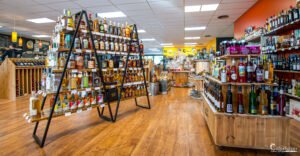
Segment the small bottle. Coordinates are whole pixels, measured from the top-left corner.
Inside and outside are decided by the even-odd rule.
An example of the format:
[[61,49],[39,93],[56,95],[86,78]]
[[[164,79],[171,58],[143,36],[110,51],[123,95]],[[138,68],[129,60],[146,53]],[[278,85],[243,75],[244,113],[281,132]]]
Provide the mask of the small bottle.
[[32,94],[29,101],[30,101],[29,108],[30,116],[40,116],[41,114],[41,103],[36,93],[34,92],[36,91],[32,91]]

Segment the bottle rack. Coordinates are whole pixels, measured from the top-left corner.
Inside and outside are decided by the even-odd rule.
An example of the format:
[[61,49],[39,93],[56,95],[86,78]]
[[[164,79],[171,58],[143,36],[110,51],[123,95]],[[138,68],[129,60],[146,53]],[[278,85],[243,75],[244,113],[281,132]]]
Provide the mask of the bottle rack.
[[[74,15],[79,17],[76,27],[75,31],[72,29],[67,27],[64,31],[68,33],[74,34],[71,40],[70,48],[58,48],[58,53],[67,53],[66,61],[62,69],[56,69],[52,71],[61,73],[59,84],[56,92],[43,92],[44,99],[42,100],[41,111],[42,109],[41,116],[26,116],[27,122],[35,122],[35,127],[33,133],[33,137],[40,147],[44,146],[46,140],[49,127],[51,123],[52,118],[55,117],[64,116],[62,115],[68,116],[74,113],[79,113],[83,111],[88,111],[96,107],[99,117],[103,119],[108,121],[115,122],[117,118],[120,101],[134,98],[136,106],[149,109],[151,108],[147,88],[147,84],[145,75],[145,71],[142,59],[142,50],[137,54],[130,53],[131,51],[130,49],[128,53],[122,52],[102,51],[96,50],[93,35],[98,34],[91,31],[91,26],[89,22],[87,22],[87,31],[83,33],[89,34],[89,38],[91,39],[92,49],[74,49],[75,39],[79,32],[79,26],[84,17],[88,21],[87,11],[83,10]],[[69,112],[59,113],[54,113],[55,106],[59,98],[59,94],[68,92],[79,91],[83,91],[100,90],[103,89],[105,98],[104,103],[93,105],[90,107],[84,107],[73,110]],[[63,80],[67,73],[77,72],[78,71],[85,71],[99,73],[102,85],[98,87],[94,87],[78,89],[68,90],[62,90],[62,86]],[[97,63],[97,67],[94,69],[68,69],[68,65],[70,61],[71,53],[75,54],[78,53],[89,53],[95,56]],[[126,56],[125,68],[115,68],[111,69],[109,68],[103,69],[102,65],[103,59],[101,56],[108,55],[112,55],[116,56],[121,55]],[[117,71],[123,71],[123,76],[121,84],[109,83],[104,81],[104,76],[103,72],[108,70]],[[137,95],[129,97],[122,97],[122,92],[126,86],[143,85],[145,90],[146,94],[142,95]],[[143,76],[143,81],[125,83],[125,79],[128,75],[127,74],[127,70],[142,70]],[[43,136],[42,141],[36,134],[39,124],[41,120],[47,120],[47,122]],[[139,56],[140,67],[128,67],[128,60],[131,55]],[[136,33],[137,39],[133,40],[133,33],[132,31],[129,38],[123,38],[129,41],[129,48],[134,43],[138,45],[138,48],[140,48],[138,37],[137,29],[136,25],[133,25],[133,30]],[[54,95],[54,99],[50,109],[43,109],[45,105],[46,101],[48,95]],[[136,98],[141,96],[147,96],[148,106],[139,105]],[[110,104],[116,95],[118,96],[116,110],[114,116]],[[106,104],[109,112],[109,116],[104,116],[104,110]],[[111,37],[118,37],[113,35],[109,35]],[[99,33],[101,35],[108,35]]]

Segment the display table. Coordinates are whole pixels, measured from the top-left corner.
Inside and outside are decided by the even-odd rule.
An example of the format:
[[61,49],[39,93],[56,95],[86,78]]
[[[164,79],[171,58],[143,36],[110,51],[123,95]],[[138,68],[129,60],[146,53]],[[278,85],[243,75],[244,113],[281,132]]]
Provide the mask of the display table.
[[188,83],[189,81],[188,77],[191,72],[192,71],[171,71],[172,73],[172,79],[175,81],[174,86],[175,87],[188,87]]

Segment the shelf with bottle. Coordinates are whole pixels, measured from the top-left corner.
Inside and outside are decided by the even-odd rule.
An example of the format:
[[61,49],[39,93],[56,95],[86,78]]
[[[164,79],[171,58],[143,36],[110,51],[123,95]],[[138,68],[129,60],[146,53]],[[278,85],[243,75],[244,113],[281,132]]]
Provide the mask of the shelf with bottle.
[[262,35],[264,36],[280,35],[283,35],[292,30],[300,28],[299,23],[300,25],[300,19],[297,19],[297,20],[287,23],[275,28],[274,29],[267,32]]
[[259,36],[251,36],[251,38],[245,38],[245,41],[248,42],[256,42],[254,43],[262,41],[261,40],[261,35],[257,35]]
[[[108,55],[106,54],[121,56],[127,56],[128,54],[128,52],[124,51],[120,52],[122,51],[117,51],[101,50],[97,50],[96,52],[101,55]],[[90,49],[74,49],[73,52],[73,54],[90,54],[94,55],[94,50]],[[69,48],[60,48],[59,47],[58,52],[65,52],[65,53],[69,52]],[[135,52],[130,52],[130,55],[133,56],[137,56],[140,54]]]
[[252,57],[258,57],[261,55],[259,54],[227,54],[223,55],[215,58],[220,59],[236,58],[247,57],[249,56]]
[[300,100],[300,96],[289,94],[291,93],[284,93],[284,95],[288,97],[293,99]]
[[264,85],[271,86],[278,86],[278,84],[276,83],[265,83],[249,82],[250,83],[246,82],[242,83],[236,82],[220,82],[222,81],[218,79],[208,75],[205,76],[208,80],[213,81],[221,85],[225,85],[240,86],[249,86],[253,85],[258,86]]
[[292,46],[294,47],[283,48],[271,50],[270,49],[268,50],[262,51],[262,54],[276,54],[282,52],[286,53],[287,52],[298,52],[300,50],[299,47],[300,46]]
[[240,41],[234,40],[230,40],[232,41],[222,41],[220,44],[220,52],[216,54],[216,57],[220,59],[226,58],[237,57],[247,57],[248,55],[257,56],[261,53],[260,46],[258,45],[249,45],[247,44],[249,43],[244,40],[238,40]]
[[[128,40],[132,40],[131,39],[130,37],[121,36],[119,35],[109,34],[98,32],[93,31],[92,34],[97,36],[106,37],[118,39]],[[89,32],[85,30],[84,30],[80,32],[87,33]],[[133,39],[133,41],[138,41],[135,39]]]
[[255,43],[260,42],[262,34],[263,34],[263,30],[265,30],[261,27],[250,26],[246,28],[245,31],[245,36],[244,38],[246,42],[251,42]]
[[300,74],[300,71],[286,70],[279,70],[275,69],[274,72],[278,72],[281,73],[279,72],[283,73],[287,73]]

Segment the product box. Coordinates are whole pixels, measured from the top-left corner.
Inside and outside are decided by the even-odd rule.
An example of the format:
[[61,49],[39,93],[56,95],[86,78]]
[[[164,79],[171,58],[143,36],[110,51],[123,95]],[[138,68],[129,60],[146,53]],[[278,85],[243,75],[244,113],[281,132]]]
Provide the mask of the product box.
[[290,104],[289,115],[291,116],[295,119],[299,121],[300,121],[300,102],[296,100],[290,99]]
[[261,50],[260,51],[260,46],[254,45],[250,46],[246,46],[246,47],[249,51],[249,54],[260,54]]

